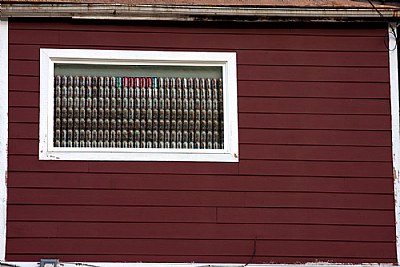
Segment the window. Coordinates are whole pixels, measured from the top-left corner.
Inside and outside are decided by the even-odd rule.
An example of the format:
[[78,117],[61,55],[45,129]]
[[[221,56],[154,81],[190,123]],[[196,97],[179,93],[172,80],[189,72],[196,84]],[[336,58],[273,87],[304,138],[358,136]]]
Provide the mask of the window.
[[39,158],[43,160],[118,160],[179,161],[215,161],[234,162],[238,161],[237,92],[236,85],[236,53],[202,52],[121,51],[98,50],[54,49],[41,49],[40,70],[40,144]]

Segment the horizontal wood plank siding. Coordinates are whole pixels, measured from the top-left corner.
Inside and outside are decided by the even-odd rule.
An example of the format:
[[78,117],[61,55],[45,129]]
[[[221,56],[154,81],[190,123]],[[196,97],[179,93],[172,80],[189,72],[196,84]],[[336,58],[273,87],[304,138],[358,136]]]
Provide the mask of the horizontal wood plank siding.
[[[291,257],[269,256],[258,256],[252,257],[237,255],[221,256],[187,255],[151,255],[111,254],[87,254],[83,255],[69,254],[56,254],[66,262],[73,262],[77,259],[83,259],[89,262],[119,262],[122,257],[128,262],[151,262],[155,263],[178,262],[201,262],[228,263],[239,263],[248,262],[250,258],[254,262],[287,263],[289,264],[295,262],[314,262],[316,257],[311,257],[295,256]],[[346,258],[342,257],[338,258],[332,257],[318,257],[319,262],[336,262],[359,263],[361,258]],[[392,263],[394,259],[388,258],[373,258],[363,257],[363,260],[369,262]],[[28,254],[19,254],[14,256],[22,261],[28,261],[32,259],[32,255]],[[40,254],[36,253],[37,257],[45,259],[54,257],[54,254]]]
[[[95,222],[91,223],[83,222],[65,222],[58,225],[51,222],[38,222],[34,221],[26,222],[14,222],[10,227],[10,237],[23,238],[40,238],[44,236],[56,238],[91,238],[95,236],[106,239],[113,238],[137,238],[142,239],[146,238],[173,239],[179,238],[184,239],[198,239],[247,240],[252,235],[257,235],[258,239],[269,240],[304,240],[353,241],[376,242],[390,242],[394,233],[392,227],[363,226],[341,225],[310,225],[270,224],[244,224],[237,225],[220,223],[216,225],[212,223],[166,223],[162,224],[156,223],[150,225],[147,223],[115,223],[107,222],[99,223]],[[32,231],[27,228],[28,223],[36,231]]]
[[160,174],[156,176],[152,174],[130,175],[132,174],[119,174],[76,172],[35,172],[13,171],[14,179],[9,181],[8,185],[13,188],[31,188],[54,189],[66,188],[77,189],[89,189],[94,190],[99,189],[122,190],[162,190],[166,191],[173,190],[234,192],[238,191],[243,192],[300,192],[341,193],[364,193],[389,194],[393,192],[393,186],[386,181],[389,177],[385,179],[374,177],[365,178],[349,177],[327,177],[305,176],[275,176],[255,175],[251,176],[223,175],[168,174]]
[[[171,239],[108,239],[106,243],[95,239],[83,239],[57,238],[49,242],[48,238],[35,238],[35,246],[30,245],[29,238],[19,238],[13,239],[8,242],[10,249],[18,250],[24,253],[43,253],[43,251],[52,254],[58,253],[61,250],[68,254],[74,254],[78,256],[84,251],[90,254],[101,254],[110,253],[131,254],[133,250],[136,254],[153,255],[173,255],[177,253],[185,255],[193,253],[197,255],[227,255],[231,254],[245,256],[253,249],[253,240],[195,240],[181,239],[177,240]],[[297,253],[306,256],[327,257],[337,255],[338,252],[345,257],[356,257],[360,258],[369,256],[373,253],[382,258],[389,257],[395,250],[391,243],[370,243],[360,242],[351,244],[356,248],[356,252],[349,250],[348,242],[312,241],[286,241],[276,240],[272,242],[262,240],[258,240],[257,248],[260,255],[269,255],[284,256]],[[214,246],[209,246],[211,241]],[[331,250],[334,245],[335,249]],[[285,246],[285,250],[281,249]]]
[[[289,263],[323,261],[350,263],[395,263],[396,255],[391,143],[391,128],[388,56],[384,41],[386,28],[331,27],[299,28],[272,27],[260,24],[224,26],[201,24],[136,25],[105,23],[100,25],[63,21],[23,21],[9,19],[9,171],[8,176],[7,261],[37,261],[42,258],[58,258],[63,261],[160,262],[267,263]],[[69,48],[182,51],[237,51],[238,67],[239,151],[240,163],[38,161],[39,85],[39,48]]]
[[[238,50],[242,53],[239,54],[238,61],[240,65],[259,65],[263,66],[270,65],[275,66],[279,60],[279,66],[303,66],[346,67],[385,67],[387,64],[387,58],[384,53],[366,52],[358,52],[340,51],[336,52],[332,51],[327,52],[321,51],[283,51],[277,50],[269,51],[261,50],[256,55],[250,50]],[[10,59],[15,61],[26,60],[36,61],[40,59],[37,50],[41,46],[37,45],[32,45],[16,44],[15,49],[9,56]],[[79,48],[79,46],[65,46],[65,48]],[[172,51],[175,49],[169,49]]]

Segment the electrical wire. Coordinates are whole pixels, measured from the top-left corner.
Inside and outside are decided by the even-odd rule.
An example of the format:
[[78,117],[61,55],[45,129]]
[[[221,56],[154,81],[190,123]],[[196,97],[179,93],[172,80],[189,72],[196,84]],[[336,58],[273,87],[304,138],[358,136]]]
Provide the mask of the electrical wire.
[[20,266],[13,264],[11,264],[0,261],[0,266],[15,267],[20,267]]
[[102,267],[100,266],[95,265],[79,262],[61,262],[59,263],[64,265],[69,264],[73,264],[77,266],[81,266],[96,267]]
[[245,267],[251,263],[252,263],[253,260],[256,254],[257,242],[256,244],[257,239],[255,237],[253,245],[253,252],[250,259],[248,261],[245,265],[242,266]]
[[373,3],[371,0],[367,0],[369,3],[379,15],[387,24],[388,22],[388,24],[390,28],[390,33],[392,34],[396,41],[395,43],[395,47],[394,48],[390,48],[387,40],[388,39],[391,37],[389,35],[385,35],[384,40],[385,47],[390,51],[392,51],[396,50],[397,46],[397,42],[398,42],[396,31],[393,27],[390,21],[384,17],[384,16],[379,10]]

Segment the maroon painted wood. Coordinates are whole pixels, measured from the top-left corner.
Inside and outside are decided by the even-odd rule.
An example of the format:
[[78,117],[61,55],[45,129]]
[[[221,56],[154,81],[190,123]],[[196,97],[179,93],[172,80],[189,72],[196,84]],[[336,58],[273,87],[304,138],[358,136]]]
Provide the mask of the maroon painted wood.
[[326,115],[322,114],[300,114],[294,112],[294,114],[246,113],[239,113],[239,120],[244,121],[239,128],[262,129],[308,129],[321,130],[325,129],[330,130],[364,130],[375,131],[390,130],[391,126],[390,116],[369,115],[353,114],[355,115],[330,114]]
[[56,205],[82,205],[121,206],[141,206],[172,207],[176,206],[189,207],[243,207],[256,208],[260,207],[279,208],[332,208],[355,209],[365,209],[386,210],[391,209],[394,204],[392,194],[355,194],[296,192],[286,192],[284,200],[282,197],[282,192],[253,192],[249,194],[246,192],[241,192],[195,191],[191,192],[183,190],[179,191],[115,190],[104,190],[100,189],[94,190],[58,189],[41,189],[42,195],[35,195],[36,189],[16,189],[14,188],[10,190],[10,196],[7,202],[13,205],[23,205],[27,203],[37,205],[45,205],[49,203]]
[[[190,32],[135,32],[135,38],[131,38],[130,32],[104,31],[100,29],[88,31],[79,31],[72,27],[67,31],[51,30],[41,29],[41,35],[37,35],[35,30],[14,30],[15,34],[9,36],[9,40],[10,44],[62,45],[98,46],[96,47],[111,46],[141,48],[174,48],[185,49],[190,46],[193,49],[212,49],[235,50],[239,47],[242,49],[277,49],[323,51],[387,51],[382,39],[383,36],[342,36],[338,42],[338,36],[331,36],[305,35],[299,34],[295,35],[287,34],[284,39],[281,35],[267,35],[247,34],[245,30],[239,35],[230,33],[218,32],[206,34],[201,34],[203,42],[192,42],[200,36],[194,30]],[[168,40],[168,42],[159,42],[159,40]],[[78,44],[76,40],[80,40]],[[98,40],[102,40],[101,44]],[[213,37],[220,37],[217,39]]]
[[[391,147],[375,147],[371,146],[367,147],[363,146],[355,146],[353,147],[334,145],[309,146],[305,145],[291,145],[281,144],[274,145],[244,144],[241,147],[241,158],[244,159],[263,160],[267,159],[276,160],[302,160],[325,161],[368,161],[391,162]],[[27,139],[10,139],[9,142],[10,155],[37,155],[37,140]]]
[[[36,261],[42,258],[58,258],[62,261],[174,262],[257,263],[287,263],[321,261],[352,263],[372,262],[391,263],[396,262],[394,206],[392,170],[390,100],[388,58],[384,40],[386,29],[349,27],[283,28],[254,24],[225,26],[196,24],[146,25],[73,23],[58,21],[19,21],[14,19],[9,22],[9,88],[9,151],[7,241],[6,259],[14,261]],[[38,161],[39,83],[39,52],[40,48],[74,48],[185,51],[235,51],[238,59],[239,163]],[[258,253],[252,257],[255,241]]]
[[193,175],[161,174],[157,175],[151,174],[130,174],[86,173],[51,172],[13,171],[13,179],[8,181],[8,188],[33,188],[44,189],[48,188],[61,189],[71,188],[72,189],[85,189],[140,190],[162,190],[166,191],[170,190],[236,192],[280,192],[284,193],[289,192],[338,193],[391,194],[393,191],[393,187],[387,180],[392,178],[360,177],[346,177],[342,178],[336,177],[298,176],[265,176],[255,175],[251,176],[223,175]]
[[[364,25],[363,30],[360,31],[360,27],[355,27],[349,24],[340,25],[336,25],[336,27],[330,27],[328,32],[326,29],[328,25],[314,25],[316,28],[310,28],[306,31],[302,28],[277,27],[275,28],[268,27],[264,24],[241,24],[240,27],[228,27],[224,24],[218,24],[226,27],[216,27],[214,25],[206,24],[202,25],[196,29],[196,32],[200,34],[209,33],[251,34],[278,35],[300,35],[305,36],[309,35],[326,36],[353,36],[376,37],[382,37],[386,35],[380,28],[370,27],[370,25]],[[172,33],[176,32],[183,33],[193,33],[193,24],[171,24],[166,27],[162,25],[158,25],[153,23],[148,25],[137,23],[134,28],[127,24],[121,24],[116,27],[112,24],[103,24],[100,30],[97,24],[80,24],[79,29],[83,31],[101,31],[124,32],[137,33],[141,32]],[[20,21],[16,24],[10,25],[9,28],[15,30],[49,30],[68,31],[72,30],[71,25],[61,21],[52,21],[52,23],[48,23],[44,20],[33,23],[28,20],[24,21]]]
[[[138,255],[116,254],[89,254],[84,255],[68,254],[36,254],[34,255],[18,254],[9,255],[10,260],[14,260],[19,259],[27,261],[32,261],[30,260],[38,261],[41,259],[53,258],[56,256],[62,258],[66,262],[75,262],[78,258],[78,262],[85,262],[83,261],[92,262],[118,262],[120,258],[124,258],[129,262],[154,262],[158,263],[173,262],[203,262],[226,263],[226,262],[242,264],[250,261],[255,262],[276,264],[277,262],[282,263],[314,262],[315,257],[294,256],[290,257],[270,256],[257,256],[253,257],[249,256],[231,255],[226,256],[212,255],[213,256],[195,255],[184,256],[178,255]],[[397,260],[394,258],[382,258],[354,257],[350,258],[318,257],[320,262],[337,262],[358,263],[363,260],[369,262],[392,263]]]
[[[10,260],[34,261],[38,261],[41,259],[45,259],[57,257],[64,259],[65,262],[73,262],[77,260],[80,262],[117,262],[122,258],[126,259],[127,262],[154,262],[158,263],[173,262],[203,262],[226,263],[226,262],[242,264],[250,261],[255,262],[276,264],[277,262],[282,263],[314,262],[315,257],[293,256],[279,257],[281,256],[257,256],[253,257],[249,256],[231,255],[226,256],[214,255],[210,256],[198,255],[190,255],[186,256],[176,255],[138,255],[116,254],[87,254],[83,255],[69,254],[37,254],[33,255],[19,254],[9,254]],[[355,257],[347,258],[343,257],[339,258],[331,257],[318,257],[319,262],[337,262],[358,263],[363,260],[369,262],[392,263],[397,260],[394,258],[381,258]]]
[[[359,52],[357,53],[345,51],[339,51],[334,53],[321,51],[266,51],[262,50],[258,51],[242,50],[239,55],[238,62],[239,65],[276,65],[277,60],[281,66],[294,66],[298,65],[303,66],[312,66],[316,65],[320,66],[331,67],[335,66],[342,67],[357,67],[361,66],[372,67],[385,67],[388,63],[387,53],[383,52],[379,53],[373,52]],[[37,49],[41,46],[35,45],[16,44],[14,50],[10,53],[9,58],[13,60],[32,60],[39,61],[39,56]],[[78,48],[75,46],[71,46],[71,48]]]
[[255,129],[247,128],[245,129],[239,129],[240,141],[241,143],[254,144],[285,144],[308,145],[335,145],[358,146],[391,146],[391,131],[363,131],[326,129],[277,129]]
[[[245,256],[251,254],[253,250],[253,240],[211,240],[215,246],[209,246],[210,240],[197,240],[183,239],[179,240],[167,239],[109,239],[105,242],[101,242],[97,239],[85,239],[57,238],[49,242],[48,238],[35,238],[36,245],[32,246],[27,238],[12,239],[7,243],[11,250],[18,250],[22,253],[44,253],[57,254],[60,250],[65,253],[79,255],[84,251],[90,254],[105,254],[109,253],[151,255],[174,255],[178,250],[180,255],[189,255],[196,251],[195,255],[238,255]],[[263,256],[268,256],[272,255],[281,256],[295,256],[299,254],[306,256],[327,257],[337,255],[338,252],[345,257],[356,257],[360,258],[369,256],[373,253],[380,258],[391,257],[395,251],[395,247],[393,243],[342,242],[338,241],[333,242],[325,241],[280,241],[257,240],[257,247],[258,255]],[[281,247],[285,247],[284,251]]]
[[[124,238],[127,236],[140,239],[151,238],[156,238],[171,239],[175,238],[200,240],[203,239],[214,239],[229,240],[233,239],[246,240],[251,236],[257,235],[257,239],[262,240],[273,240],[277,239],[286,240],[305,240],[309,241],[321,239],[333,241],[376,242],[392,242],[392,237],[395,228],[387,227],[382,230],[379,226],[326,225],[320,225],[314,224],[304,225],[282,224],[230,224],[220,223],[216,225],[211,223],[155,223],[150,225],[146,223],[112,223],[108,222],[98,223],[72,222],[43,222],[31,221],[27,222],[19,221],[11,221],[8,226],[11,232],[9,237],[38,238],[45,236],[53,238],[59,237],[64,238]],[[33,227],[36,231],[31,231]]]

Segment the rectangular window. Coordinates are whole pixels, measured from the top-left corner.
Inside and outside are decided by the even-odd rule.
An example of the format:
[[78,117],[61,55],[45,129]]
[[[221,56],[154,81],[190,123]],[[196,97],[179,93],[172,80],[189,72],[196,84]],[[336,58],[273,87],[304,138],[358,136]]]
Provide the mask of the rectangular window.
[[151,51],[122,51],[55,49],[41,49],[41,58],[40,159],[77,160],[136,160],[179,161],[238,161],[237,105],[236,72],[236,53],[169,52]]

